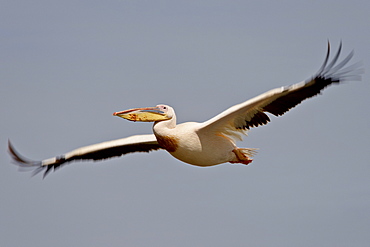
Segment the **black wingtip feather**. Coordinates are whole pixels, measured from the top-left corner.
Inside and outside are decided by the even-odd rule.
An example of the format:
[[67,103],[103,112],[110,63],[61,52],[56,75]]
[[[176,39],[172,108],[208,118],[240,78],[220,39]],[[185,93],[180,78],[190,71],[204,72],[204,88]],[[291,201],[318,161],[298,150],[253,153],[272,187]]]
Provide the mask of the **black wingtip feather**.
[[[50,168],[48,167],[42,166],[42,162],[40,161],[36,161],[30,160],[24,157],[17,152],[9,139],[8,141],[8,150],[13,160],[14,164],[15,164],[19,167],[21,171],[24,170],[26,170],[33,169],[32,176],[34,176],[38,174],[46,169]],[[47,175],[44,173],[43,177],[45,177]]]
[[328,62],[330,54],[330,43],[328,40],[328,44],[326,57],[324,61],[324,62],[320,68],[317,73],[318,74],[322,73],[326,66]]
[[36,161],[30,160],[24,157],[17,152],[9,139],[8,141],[8,149],[9,153],[13,159],[19,166],[28,168],[33,167],[37,167],[41,165],[41,163],[40,161]]
[[[325,71],[330,71],[336,63],[341,53],[342,47],[342,42],[340,42],[339,47],[337,52],[332,60],[329,65],[325,66],[324,67],[322,73],[325,73]],[[330,51],[328,48],[328,53],[329,55]],[[327,64],[327,59],[326,62]]]

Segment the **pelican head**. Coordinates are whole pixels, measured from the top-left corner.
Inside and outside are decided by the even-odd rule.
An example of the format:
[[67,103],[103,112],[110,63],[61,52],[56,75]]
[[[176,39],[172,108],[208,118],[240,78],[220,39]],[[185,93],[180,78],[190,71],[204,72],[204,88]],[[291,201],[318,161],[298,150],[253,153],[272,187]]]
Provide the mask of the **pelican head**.
[[130,109],[113,113],[114,116],[118,116],[131,121],[152,122],[157,122],[172,119],[174,112],[172,108],[166,105],[158,105],[155,107],[150,107],[138,108]]

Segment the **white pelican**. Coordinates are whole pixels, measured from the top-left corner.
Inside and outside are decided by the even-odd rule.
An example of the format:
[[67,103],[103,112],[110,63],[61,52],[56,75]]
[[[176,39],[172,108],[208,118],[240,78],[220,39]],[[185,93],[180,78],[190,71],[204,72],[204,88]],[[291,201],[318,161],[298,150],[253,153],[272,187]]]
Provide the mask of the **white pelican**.
[[241,140],[243,135],[252,127],[256,127],[267,124],[270,120],[266,112],[276,116],[280,116],[306,99],[318,94],[326,87],[332,84],[337,84],[346,80],[360,80],[361,70],[357,64],[344,68],[353,55],[353,51],[339,63],[337,64],[342,45],[340,44],[338,51],[329,64],[330,45],[328,42],[328,49],[325,61],[315,76],[308,80],[289,86],[274,89],[237,105],[233,106],[209,120],[202,123],[188,122],[177,125],[175,112],[172,107],[165,105],[159,105],[155,107],[139,108],[116,112],[112,114],[132,121],[154,122],[153,129],[154,134],[142,135],[137,135],[78,148],[63,155],[40,161],[31,161],[19,155],[9,141],[9,152],[18,165],[22,167],[35,167],[34,175],[44,170],[44,177],[53,169],[57,168],[66,163],[77,160],[100,160],[135,152],[148,152],[153,150],[164,149],[177,159],[195,166],[212,166],[226,162],[248,164],[252,161],[251,157],[256,153],[254,148],[238,148],[234,141]]

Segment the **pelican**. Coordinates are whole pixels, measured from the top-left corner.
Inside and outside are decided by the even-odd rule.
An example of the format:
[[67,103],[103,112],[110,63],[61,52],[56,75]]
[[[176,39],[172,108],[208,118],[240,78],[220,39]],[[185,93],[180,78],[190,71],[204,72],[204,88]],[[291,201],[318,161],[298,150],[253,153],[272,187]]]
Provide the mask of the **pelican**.
[[240,148],[236,146],[236,141],[241,140],[247,133],[250,128],[267,124],[270,120],[268,113],[279,117],[306,99],[317,95],[327,86],[350,80],[361,80],[362,69],[356,64],[345,67],[348,62],[353,56],[353,51],[339,63],[338,59],[342,48],[341,42],[333,58],[329,63],[330,51],[329,41],[327,52],[323,65],[311,79],[285,87],[276,88],[244,102],[231,107],[207,121],[200,123],[196,122],[176,123],[176,116],[173,108],[163,104],[152,107],[138,108],[115,112],[113,115],[132,121],[153,122],[153,134],[137,135],[78,148],[62,155],[40,161],[32,161],[20,155],[9,141],[8,145],[10,153],[15,163],[22,167],[29,167],[34,168],[34,175],[44,170],[44,177],[50,172],[69,162],[80,160],[100,160],[135,152],[147,152],[162,149],[166,150],[174,157],[186,163],[197,166],[208,167],[228,162],[233,164],[237,163],[247,165],[252,162],[252,157],[257,151],[253,148]]

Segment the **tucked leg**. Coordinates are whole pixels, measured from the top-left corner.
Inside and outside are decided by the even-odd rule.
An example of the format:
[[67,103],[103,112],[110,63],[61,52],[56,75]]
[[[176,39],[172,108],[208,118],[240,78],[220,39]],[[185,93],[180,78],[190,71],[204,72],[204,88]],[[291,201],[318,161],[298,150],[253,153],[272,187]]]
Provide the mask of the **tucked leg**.
[[253,161],[254,160],[249,158],[256,154],[256,149],[252,148],[236,148],[232,151],[234,152],[236,156],[236,160],[234,161],[230,161],[230,163],[239,163],[247,165]]

